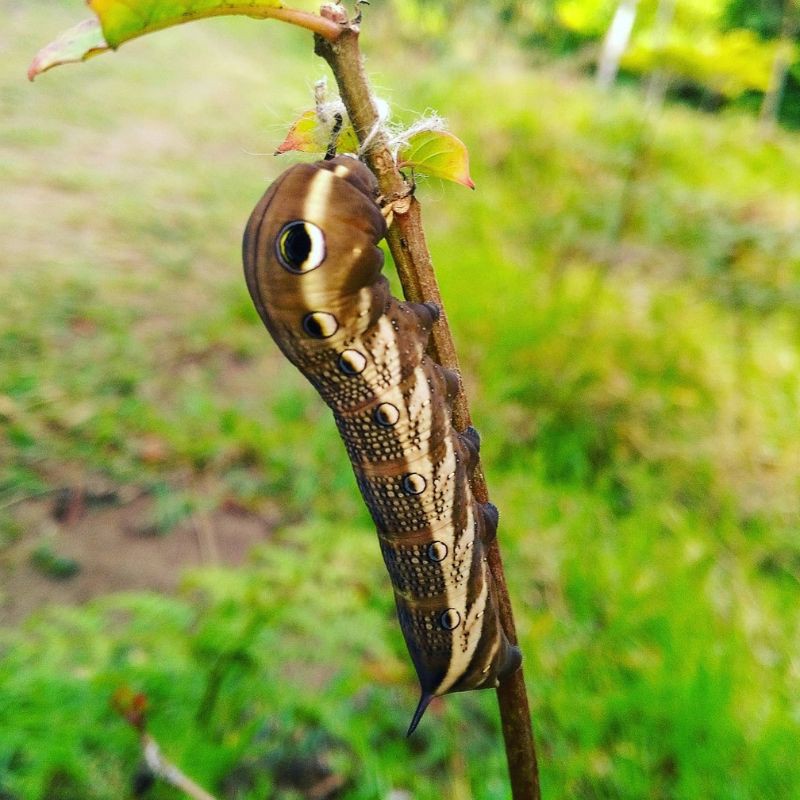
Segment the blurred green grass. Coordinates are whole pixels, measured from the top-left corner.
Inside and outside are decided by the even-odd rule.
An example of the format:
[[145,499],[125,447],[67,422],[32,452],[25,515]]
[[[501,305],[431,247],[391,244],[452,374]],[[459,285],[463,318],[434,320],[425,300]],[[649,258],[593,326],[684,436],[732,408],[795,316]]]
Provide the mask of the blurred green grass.
[[[476,193],[434,183],[420,185],[430,240],[474,406],[520,630],[547,798],[792,798],[800,794],[799,585],[800,220],[798,139],[786,133],[761,141],[752,120],[736,114],[709,116],[670,106],[643,127],[640,95],[626,90],[601,98],[585,80],[554,68],[532,72],[512,50],[469,41],[413,59],[385,41],[365,42],[378,89],[399,109],[437,108],[471,147]],[[135,736],[109,711],[109,698],[121,683],[148,692],[153,731],[170,757],[222,797],[296,797],[277,777],[290,757],[326,758],[346,781],[347,798],[386,798],[394,788],[417,798],[507,798],[492,693],[447,697],[410,742],[402,736],[416,694],[373,535],[331,420],[311,390],[279,356],[253,312],[241,275],[239,244],[243,224],[263,188],[288,162],[267,157],[294,116],[310,104],[310,86],[323,72],[305,36],[279,25],[217,20],[159,34],[82,66],[59,69],[27,86],[24,69],[38,47],[81,15],[75,4],[4,2],[4,66],[0,84],[0,173],[8,203],[0,222],[0,515],[5,530],[14,531],[12,500],[46,489],[63,465],[137,486],[181,486],[181,509],[209,508],[229,497],[258,511],[267,499],[282,512],[279,531],[242,571],[208,570],[189,576],[179,599],[126,595],[96,601],[83,609],[49,609],[0,637],[0,797],[113,799],[124,796],[137,760]],[[161,786],[150,797],[175,797]]]

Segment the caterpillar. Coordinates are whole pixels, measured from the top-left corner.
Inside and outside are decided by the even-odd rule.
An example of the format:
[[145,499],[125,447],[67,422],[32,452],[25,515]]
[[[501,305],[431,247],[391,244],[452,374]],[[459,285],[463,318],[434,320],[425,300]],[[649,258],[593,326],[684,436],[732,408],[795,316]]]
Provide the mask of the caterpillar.
[[246,283],[257,311],[279,348],[313,385],[332,412],[351,461],[359,489],[375,523],[382,554],[392,582],[399,622],[420,683],[421,695],[407,733],[414,732],[432,698],[451,692],[492,687],[521,664],[521,652],[507,640],[499,619],[496,594],[485,556],[485,546],[496,534],[498,515],[494,505],[477,503],[469,485],[478,458],[479,438],[472,427],[460,435],[451,424],[451,401],[458,388],[458,375],[436,364],[424,351],[439,310],[436,305],[402,302],[391,295],[387,278],[381,274],[384,258],[378,244],[388,229],[377,199],[377,181],[366,166],[353,158],[342,156],[316,163],[293,165],[270,186],[249,217],[242,243]]

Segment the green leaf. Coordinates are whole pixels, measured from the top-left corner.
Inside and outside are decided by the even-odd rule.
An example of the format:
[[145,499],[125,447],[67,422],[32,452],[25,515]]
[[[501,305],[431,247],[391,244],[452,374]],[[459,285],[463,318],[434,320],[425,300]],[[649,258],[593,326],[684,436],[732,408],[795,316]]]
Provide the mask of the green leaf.
[[406,145],[402,147],[398,155],[398,168],[411,167],[416,171],[430,176],[452,181],[474,189],[474,184],[469,173],[469,158],[467,149],[463,142],[451,133],[440,130],[423,130],[415,133],[410,136]]
[[109,47],[104,37],[98,21],[92,18],[84,21],[62,33],[58,38],[40,50],[32,61],[28,71],[28,77],[31,81],[38,75],[55,66],[63,64],[83,61],[93,56],[107,51]]
[[274,18],[300,26],[333,41],[342,30],[338,24],[317,14],[294,8],[285,7],[279,0],[192,0],[86,0],[97,16],[97,20],[86,20],[63,34],[39,51],[28,71],[30,79],[56,65],[86,60],[93,55],[116,48],[124,42],[161,29],[204,18],[226,15],[242,15],[260,19]]
[[229,14],[268,16],[267,11],[284,8],[280,0],[239,0],[235,3],[219,0],[88,0],[88,4],[100,21],[108,44],[113,48],[133,38],[158,30],[186,22],[207,17]]

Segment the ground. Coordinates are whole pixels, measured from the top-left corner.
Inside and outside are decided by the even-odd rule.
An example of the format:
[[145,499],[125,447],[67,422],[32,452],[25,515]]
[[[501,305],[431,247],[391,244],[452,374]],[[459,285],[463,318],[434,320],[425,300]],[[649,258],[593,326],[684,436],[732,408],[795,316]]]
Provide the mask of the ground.
[[19,502],[13,510],[20,536],[0,554],[1,592],[0,597],[0,624],[16,624],[45,604],[77,604],[110,592],[140,590],[169,593],[177,588],[185,568],[211,564],[237,565],[244,562],[251,547],[265,539],[270,529],[269,523],[260,517],[234,505],[184,519],[167,533],[161,532],[148,522],[154,515],[154,499],[135,487],[116,487],[98,478],[81,487],[67,486],[46,496]]

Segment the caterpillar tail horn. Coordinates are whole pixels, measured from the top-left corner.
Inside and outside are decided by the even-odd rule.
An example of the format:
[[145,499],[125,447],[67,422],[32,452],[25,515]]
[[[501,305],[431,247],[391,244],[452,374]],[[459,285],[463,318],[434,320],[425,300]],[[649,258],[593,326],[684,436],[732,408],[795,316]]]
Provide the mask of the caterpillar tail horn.
[[407,734],[407,738],[414,732],[422,718],[429,704],[435,695],[429,693],[423,692],[413,716]]

